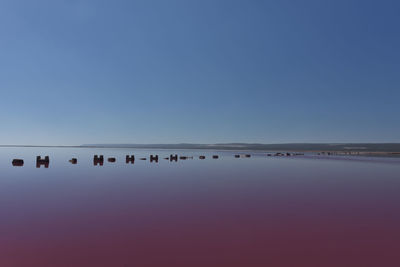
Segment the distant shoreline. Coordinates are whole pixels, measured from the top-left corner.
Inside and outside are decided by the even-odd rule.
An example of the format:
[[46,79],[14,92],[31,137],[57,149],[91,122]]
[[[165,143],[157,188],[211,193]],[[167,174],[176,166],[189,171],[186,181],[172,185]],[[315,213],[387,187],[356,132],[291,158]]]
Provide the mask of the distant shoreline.
[[330,153],[338,155],[350,155],[373,156],[383,156],[400,157],[400,143],[315,143],[299,143],[277,144],[259,144],[237,143],[231,143],[227,144],[95,144],[73,145],[0,145],[0,148],[52,148],[111,148],[116,149],[120,148],[127,149],[151,149],[174,150],[208,150],[231,151],[250,151],[259,152],[284,151],[299,152]]

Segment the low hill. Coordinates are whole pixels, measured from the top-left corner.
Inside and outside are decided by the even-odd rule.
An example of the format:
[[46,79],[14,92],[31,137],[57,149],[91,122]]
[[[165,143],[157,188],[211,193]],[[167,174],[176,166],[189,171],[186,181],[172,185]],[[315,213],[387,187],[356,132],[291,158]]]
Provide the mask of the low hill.
[[190,144],[185,143],[181,144],[86,144],[81,147],[95,147],[118,148],[131,148],[154,149],[201,149],[224,150],[247,150],[270,151],[343,151],[376,152],[400,152],[400,143],[298,143],[276,144],[260,144],[238,143],[210,144]]

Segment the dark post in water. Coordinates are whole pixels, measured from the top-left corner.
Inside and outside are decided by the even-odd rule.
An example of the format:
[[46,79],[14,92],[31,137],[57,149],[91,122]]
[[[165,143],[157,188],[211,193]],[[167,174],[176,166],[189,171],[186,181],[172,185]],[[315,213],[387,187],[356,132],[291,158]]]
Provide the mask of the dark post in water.
[[154,162],[158,163],[158,155],[150,155],[150,162],[156,161]]
[[22,166],[24,165],[24,161],[21,159],[13,159],[12,164],[14,166],[19,166],[17,167]]
[[93,161],[94,166],[98,166],[97,165],[103,166],[104,162],[104,158],[103,155],[97,156],[99,155],[95,155]]
[[49,156],[45,156],[44,160],[43,158],[42,160],[41,156],[37,156],[36,161],[36,168],[40,168],[41,165],[44,165],[45,168],[48,168],[49,166]]
[[134,155],[128,156],[130,155],[126,155],[126,164],[130,163],[133,164],[134,164],[135,158],[135,156]]

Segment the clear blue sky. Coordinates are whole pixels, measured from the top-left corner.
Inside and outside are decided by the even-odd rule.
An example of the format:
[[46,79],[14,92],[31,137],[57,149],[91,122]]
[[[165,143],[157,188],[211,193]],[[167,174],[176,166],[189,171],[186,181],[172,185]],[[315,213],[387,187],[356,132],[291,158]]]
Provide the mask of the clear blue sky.
[[211,0],[71,1],[39,0],[33,1],[1,0],[0,8],[0,144],[30,144],[69,145],[87,143],[173,143],[188,142],[205,143],[228,142],[400,142],[400,1],[336,0],[273,1],[251,0]]

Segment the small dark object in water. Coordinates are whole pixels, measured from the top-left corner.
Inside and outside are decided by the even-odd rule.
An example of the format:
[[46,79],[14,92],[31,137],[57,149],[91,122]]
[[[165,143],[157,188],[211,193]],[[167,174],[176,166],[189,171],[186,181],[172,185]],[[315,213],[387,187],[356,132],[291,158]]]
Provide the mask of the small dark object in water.
[[218,159],[220,157],[217,155],[213,155],[212,158],[214,159]]
[[150,155],[150,162],[156,161],[154,162],[158,163],[158,158],[159,160],[158,155]]
[[112,157],[110,157],[109,159],[108,157],[108,162],[112,163],[116,162],[116,158]]
[[199,159],[203,160],[203,159],[207,158],[204,156],[199,156]]
[[104,161],[104,157],[103,155],[97,156],[99,155],[95,155],[93,161],[94,166],[98,165],[103,166]]
[[252,156],[250,154],[246,154],[245,156],[246,158],[250,158]]
[[178,155],[173,155],[171,154],[169,158],[170,162],[174,161],[177,162],[178,160]]
[[169,158],[167,157],[163,158],[166,160],[169,160]]
[[12,164],[14,166],[23,166],[24,164],[24,160],[20,159],[13,159]]
[[68,161],[72,164],[77,164],[77,159],[76,158],[72,158],[72,159]]
[[140,160],[147,160],[147,158],[140,158]]
[[237,158],[240,158],[240,155],[238,154],[233,157]]
[[268,157],[269,155],[269,157],[273,155],[271,154],[267,154]]
[[135,158],[135,156],[134,155],[128,156],[130,155],[126,155],[126,164],[130,163],[133,164],[134,164]]
[[291,153],[286,153],[286,156],[291,156]]
[[45,168],[48,168],[49,166],[49,156],[45,156],[44,160],[43,158],[42,160],[41,156],[37,156],[36,159],[36,168],[40,168],[41,165],[44,165]]
[[179,159],[182,160],[193,159],[193,156],[180,156]]

